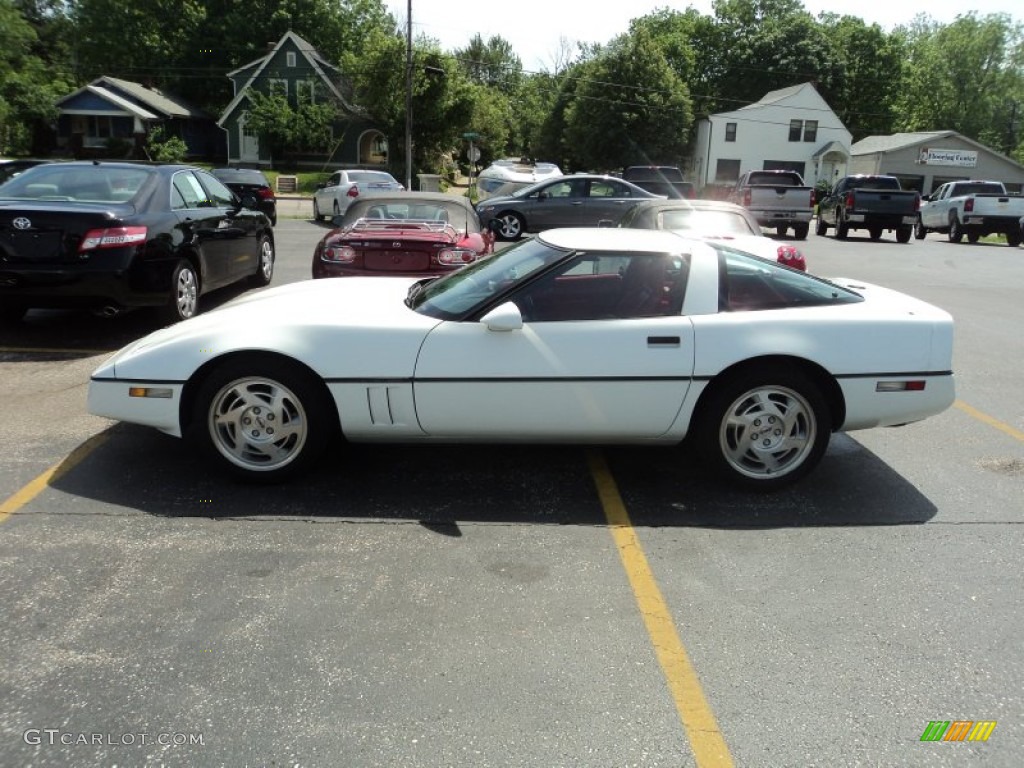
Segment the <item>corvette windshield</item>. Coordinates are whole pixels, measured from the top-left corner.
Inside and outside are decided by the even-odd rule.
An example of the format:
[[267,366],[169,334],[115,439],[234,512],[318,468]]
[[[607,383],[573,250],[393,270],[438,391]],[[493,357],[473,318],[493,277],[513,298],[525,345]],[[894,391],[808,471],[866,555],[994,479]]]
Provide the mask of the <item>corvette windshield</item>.
[[565,258],[570,253],[531,239],[467,266],[441,279],[425,284],[420,291],[411,296],[410,305],[416,312],[440,319],[459,319],[476,306],[488,302],[500,293],[506,292],[553,264]]

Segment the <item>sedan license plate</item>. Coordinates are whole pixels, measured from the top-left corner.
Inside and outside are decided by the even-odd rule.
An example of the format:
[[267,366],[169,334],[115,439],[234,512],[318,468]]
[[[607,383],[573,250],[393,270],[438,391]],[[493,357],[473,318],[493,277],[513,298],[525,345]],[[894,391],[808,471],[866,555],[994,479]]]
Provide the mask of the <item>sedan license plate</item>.
[[32,261],[52,261],[59,258],[61,247],[61,233],[56,231],[38,232],[10,231],[0,241],[3,261],[9,263]]

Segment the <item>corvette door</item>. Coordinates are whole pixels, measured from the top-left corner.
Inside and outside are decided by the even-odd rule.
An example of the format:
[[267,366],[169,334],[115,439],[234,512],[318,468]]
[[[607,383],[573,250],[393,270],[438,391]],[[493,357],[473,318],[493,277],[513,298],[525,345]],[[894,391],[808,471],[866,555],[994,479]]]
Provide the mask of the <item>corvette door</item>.
[[597,259],[584,258],[510,297],[523,316],[523,327],[508,331],[492,330],[478,320],[442,323],[428,335],[420,352],[413,384],[420,426],[430,435],[451,438],[500,438],[573,441],[652,438],[664,434],[674,420],[687,393],[694,364],[693,331],[689,320],[680,314],[686,269],[681,257],[658,254],[603,256]]

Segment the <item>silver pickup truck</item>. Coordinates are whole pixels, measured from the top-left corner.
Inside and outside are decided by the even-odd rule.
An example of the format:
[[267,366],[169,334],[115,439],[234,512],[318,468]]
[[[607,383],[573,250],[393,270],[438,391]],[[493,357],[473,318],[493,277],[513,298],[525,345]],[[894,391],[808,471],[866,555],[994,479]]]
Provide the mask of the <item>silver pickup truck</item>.
[[929,231],[946,233],[951,242],[960,242],[966,236],[969,243],[975,243],[983,236],[995,233],[1004,234],[1009,247],[1017,247],[1022,240],[1021,221],[1024,216],[1024,196],[1008,193],[1001,182],[972,180],[947,182],[930,195],[924,198],[914,230],[916,239],[924,239]]
[[779,236],[784,236],[789,228],[793,228],[795,239],[805,239],[808,234],[815,204],[814,189],[805,185],[802,176],[794,171],[755,170],[743,173],[728,200],[745,208],[757,219],[760,226],[774,228]]

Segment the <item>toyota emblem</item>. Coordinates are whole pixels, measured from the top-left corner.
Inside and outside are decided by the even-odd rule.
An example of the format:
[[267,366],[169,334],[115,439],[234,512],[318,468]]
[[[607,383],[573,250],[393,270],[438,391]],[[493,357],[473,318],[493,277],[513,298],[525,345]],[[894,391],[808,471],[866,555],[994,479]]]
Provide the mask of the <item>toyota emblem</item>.
[[17,217],[12,222],[14,227],[19,230],[26,230],[32,227],[31,221],[28,218],[24,217]]
[[393,242],[392,247],[395,248],[401,248],[402,244],[401,242]]

